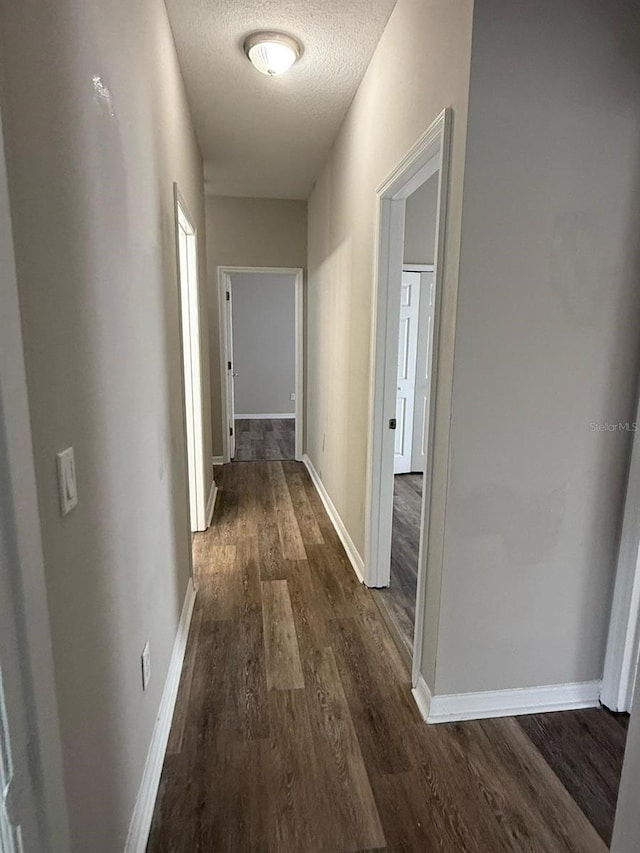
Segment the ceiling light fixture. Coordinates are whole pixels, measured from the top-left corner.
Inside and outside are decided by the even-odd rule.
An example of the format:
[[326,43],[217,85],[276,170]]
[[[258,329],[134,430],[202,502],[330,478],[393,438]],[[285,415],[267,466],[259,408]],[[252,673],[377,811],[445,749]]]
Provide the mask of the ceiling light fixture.
[[302,52],[302,46],[296,39],[283,33],[275,32],[260,32],[249,35],[244,42],[244,51],[248,58],[256,69],[267,76],[277,76],[287,71],[299,58]]

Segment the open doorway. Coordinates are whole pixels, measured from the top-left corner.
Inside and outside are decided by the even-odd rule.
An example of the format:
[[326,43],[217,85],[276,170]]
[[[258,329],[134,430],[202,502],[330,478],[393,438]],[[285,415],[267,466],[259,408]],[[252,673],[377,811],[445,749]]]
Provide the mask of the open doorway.
[[201,343],[197,251],[197,236],[194,221],[180,192],[178,186],[174,183],[174,191],[181,327],[182,360],[189,502],[191,532],[201,531],[207,528],[212,507],[207,511],[206,485],[204,479],[205,466],[201,366]]
[[425,472],[426,444],[431,385],[431,362],[435,300],[435,283],[434,268],[439,171],[438,168],[406,198],[398,337],[396,419],[394,450],[393,507],[389,586],[375,592],[394,626],[403,651],[409,658],[413,655],[423,486]]
[[302,459],[302,270],[297,268],[255,268],[219,267],[223,421],[226,425],[224,439],[224,461],[245,461]]
[[[446,337],[447,352],[440,352],[439,321],[444,265],[444,227],[446,212],[450,127],[450,110],[443,111],[377,190],[378,236],[373,351],[372,393],[364,583],[376,590],[376,598],[402,653],[412,668],[413,689],[420,683],[423,627],[437,621],[438,584],[426,584],[427,571],[438,572],[437,558],[427,559],[431,548],[437,552],[443,531],[443,496],[433,485],[437,464],[447,457],[450,422],[445,408],[435,435],[436,399],[446,398],[450,382],[452,338]],[[439,359],[444,365],[438,377]]]

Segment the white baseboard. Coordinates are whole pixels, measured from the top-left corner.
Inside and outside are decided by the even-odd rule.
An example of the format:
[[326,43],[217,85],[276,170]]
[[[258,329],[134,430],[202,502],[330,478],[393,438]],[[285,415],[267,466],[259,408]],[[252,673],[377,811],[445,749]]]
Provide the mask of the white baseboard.
[[213,456],[212,459],[212,465],[216,466],[217,465],[223,465],[224,463],[224,456],[220,455],[221,456]]
[[135,805],[125,846],[125,853],[145,853],[159,784],[175,705],[196,594],[192,581],[190,579],[185,597],[163,692]]
[[283,419],[295,419],[295,413],[288,412],[290,413],[270,413],[248,414],[235,414],[235,420],[240,420]]
[[412,693],[417,706],[423,720],[427,721],[429,717],[430,706],[432,698],[430,690],[422,675],[420,675],[416,686],[412,689]]
[[529,688],[520,688],[446,695],[431,695],[426,683],[415,688],[413,694],[423,717],[427,723],[439,723],[578,709],[598,706],[601,687],[601,681],[591,681],[540,686]]
[[216,498],[218,493],[218,489],[215,481],[212,481],[211,487],[207,503],[206,510],[206,527],[208,528],[211,524],[214,511]]
[[340,516],[322,482],[308,455],[304,453],[302,460],[306,467],[338,536],[342,543],[348,558],[360,582],[364,584],[364,563]]

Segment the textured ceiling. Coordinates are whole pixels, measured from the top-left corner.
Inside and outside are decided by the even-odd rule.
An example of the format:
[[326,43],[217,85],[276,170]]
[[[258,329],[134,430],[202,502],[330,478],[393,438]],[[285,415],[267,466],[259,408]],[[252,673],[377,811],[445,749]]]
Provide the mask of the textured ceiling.
[[[302,199],[307,198],[395,4],[395,0],[166,0],[173,32],[204,162],[208,194]],[[297,64],[286,74],[272,79],[256,71],[244,56],[242,46],[246,34],[259,29],[283,30],[301,40],[305,51]]]

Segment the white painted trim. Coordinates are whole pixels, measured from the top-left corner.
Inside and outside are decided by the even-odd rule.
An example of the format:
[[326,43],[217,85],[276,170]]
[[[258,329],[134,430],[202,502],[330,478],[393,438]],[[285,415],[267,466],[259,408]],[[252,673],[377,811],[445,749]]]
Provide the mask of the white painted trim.
[[337,534],[341,541],[350,562],[359,581],[363,583],[364,562],[356,547],[326,489],[309,456],[305,453],[302,459],[310,475],[312,481],[320,497]]
[[304,293],[303,270],[299,269],[296,276],[295,301],[295,391],[296,395],[295,406],[295,413],[294,456],[296,461],[301,461],[304,453],[304,376],[305,369],[304,358]]
[[215,482],[216,481],[212,481],[211,487],[207,503],[206,510],[206,525],[208,529],[211,525],[211,524],[215,507],[215,504],[218,493],[218,488]]
[[402,268],[403,272],[434,272],[435,268],[433,264],[419,264],[405,263]]
[[221,384],[221,399],[222,441],[223,445],[222,464],[230,463],[229,420],[229,380],[227,364],[229,360],[228,353],[230,346],[228,339],[226,293],[229,286],[228,274],[225,269],[218,267],[218,311],[219,333],[219,353]]
[[417,680],[416,686],[412,688],[412,693],[421,716],[425,722],[428,720],[432,697],[431,692],[423,676],[420,674]]
[[601,681],[595,681],[549,685],[527,688],[522,688],[444,695],[431,695],[427,703],[424,698],[426,685],[420,683],[421,676],[414,691],[414,696],[424,718],[429,724],[539,713],[597,707],[599,703]]
[[[174,205],[177,277],[179,302],[181,366],[183,401],[183,419],[185,434],[185,458],[189,489],[188,495],[190,515],[191,532],[206,530],[206,469],[203,421],[204,417],[202,378],[202,334],[200,296],[200,279],[198,267],[198,235],[195,223],[177,182],[174,182]],[[181,228],[191,241],[190,248],[195,269],[193,279],[189,276],[187,282],[183,281],[181,264],[180,235]],[[187,392],[192,404],[191,412],[187,412]],[[192,462],[189,464],[189,444],[192,448]]]
[[221,456],[213,456],[212,459],[212,465],[214,466],[219,465],[223,465],[224,463],[224,457],[220,455]]
[[[434,444],[434,425],[437,400],[446,399],[452,380],[450,372],[444,377],[439,374],[440,316],[444,275],[445,243],[451,127],[451,110],[445,108],[376,191],[376,221],[377,237],[374,261],[375,294],[372,305],[371,363],[365,546],[365,583],[371,587],[388,587],[390,580],[390,562],[393,510],[393,432],[388,429],[388,421],[395,416],[397,360],[397,343],[400,302],[400,280],[403,267],[413,267],[403,262],[405,205],[407,196],[435,172],[439,172],[434,273],[435,298],[432,349],[432,381],[428,418],[419,556],[412,681],[415,688],[419,682],[426,605],[427,554],[432,551],[441,562],[446,494],[440,495],[437,516],[432,500],[432,480],[435,458],[443,466],[448,465],[450,422],[446,429],[440,429],[437,451]],[[454,316],[447,318],[448,333],[452,342],[455,320]],[[429,570],[437,574],[438,567],[432,554]]]
[[145,853],[170,730],[173,716],[196,594],[196,590],[191,580],[189,580],[162,696],[133,813],[125,846],[125,853]]
[[[295,285],[295,387],[296,396],[294,417],[296,422],[295,427],[295,458],[298,462],[303,460],[304,414],[304,273],[303,268],[291,267],[258,267],[236,266],[218,266],[218,303],[221,377],[221,406],[223,426],[223,462],[227,464],[230,460],[228,428],[227,430],[230,391],[227,364],[231,359],[226,323],[226,292],[231,286],[231,274],[236,273],[279,274],[292,274],[296,276]],[[268,415],[267,417],[287,417],[291,415]]]
[[287,412],[289,413],[266,413],[254,414],[250,413],[246,414],[235,414],[235,420],[245,420],[290,419],[295,419],[295,413]]
[[[616,574],[603,676],[601,700],[604,705],[614,711],[630,712],[640,649],[640,525],[638,521],[640,517],[640,440],[634,435],[631,455]],[[636,423],[640,422],[640,396],[636,416]]]

